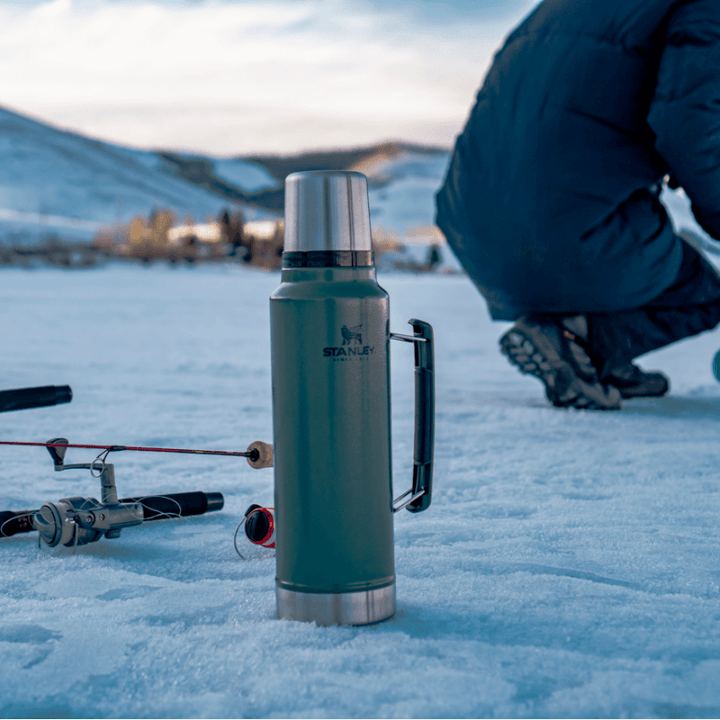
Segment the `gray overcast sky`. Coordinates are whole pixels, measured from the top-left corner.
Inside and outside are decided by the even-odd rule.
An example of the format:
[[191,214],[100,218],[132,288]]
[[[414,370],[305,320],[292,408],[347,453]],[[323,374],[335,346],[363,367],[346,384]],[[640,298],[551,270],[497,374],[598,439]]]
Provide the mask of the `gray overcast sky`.
[[463,124],[485,71],[505,35],[532,9],[537,0],[227,0],[0,0],[0,105],[99,138],[139,147],[168,148],[227,155],[360,145],[391,138],[449,146]]

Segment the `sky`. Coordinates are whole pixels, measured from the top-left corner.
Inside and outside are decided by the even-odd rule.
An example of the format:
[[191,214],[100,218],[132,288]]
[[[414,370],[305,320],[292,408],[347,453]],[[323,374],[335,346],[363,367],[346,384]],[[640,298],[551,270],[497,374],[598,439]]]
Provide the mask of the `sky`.
[[61,0],[13,2],[0,1],[0,106],[100,139],[140,148],[181,150],[227,156],[358,146],[391,139],[450,147],[464,123],[482,79],[504,37],[537,3],[533,0]]

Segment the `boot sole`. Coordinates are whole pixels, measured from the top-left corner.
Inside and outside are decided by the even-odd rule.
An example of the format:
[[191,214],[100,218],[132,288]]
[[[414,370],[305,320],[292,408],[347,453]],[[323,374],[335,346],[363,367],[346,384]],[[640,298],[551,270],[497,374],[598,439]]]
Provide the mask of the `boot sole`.
[[652,384],[648,383],[636,387],[632,386],[628,387],[624,387],[616,385],[622,397],[627,399],[649,397],[661,397],[665,395],[669,392],[669,383],[658,381]]
[[544,384],[547,398],[554,406],[596,410],[616,410],[621,408],[619,391],[615,388],[608,388],[607,395],[600,385],[595,386],[591,385],[580,378],[569,363],[562,359],[550,342],[541,337],[538,341],[532,339],[516,325],[502,336],[499,341],[501,352],[506,355],[510,363],[516,366],[522,374],[530,374],[535,376]]

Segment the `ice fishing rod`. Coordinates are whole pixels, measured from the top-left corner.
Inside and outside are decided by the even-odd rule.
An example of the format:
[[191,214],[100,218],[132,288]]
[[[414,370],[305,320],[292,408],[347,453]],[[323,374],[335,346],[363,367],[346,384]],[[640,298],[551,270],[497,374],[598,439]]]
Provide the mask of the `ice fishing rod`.
[[190,492],[161,495],[149,495],[118,500],[115,480],[114,465],[105,462],[109,449],[103,452],[90,463],[66,465],[63,460],[69,443],[63,437],[39,444],[47,447],[57,472],[78,469],[88,469],[94,477],[101,479],[101,499],[78,497],[64,498],[56,502],[44,503],[40,509],[16,512],[10,511],[0,511],[0,537],[6,537],[35,530],[39,532],[38,544],[43,542],[51,548],[61,544],[74,548],[97,541],[102,538],[114,539],[120,537],[122,529],[160,518],[182,517],[220,510],[224,505],[224,499],[221,493]]
[[68,448],[97,449],[109,452],[129,451],[211,455],[223,456],[246,457],[250,465],[254,467],[272,467],[272,445],[259,441],[252,443],[246,451],[233,451],[190,449],[116,445],[78,444],[69,443],[63,438],[58,438],[44,443],[19,441],[0,441],[0,445],[11,446],[28,446],[52,448]]
[[[40,509],[16,512],[0,511],[0,538],[35,530],[39,532],[38,544],[42,541],[51,548],[61,544],[73,548],[97,541],[102,538],[113,539],[120,537],[122,529],[155,519],[185,517],[220,510],[225,504],[221,492],[189,492],[118,499],[115,481],[114,465],[106,462],[109,452],[124,450],[138,450],[245,456],[251,466],[257,468],[272,466],[272,445],[258,441],[251,444],[246,452],[214,451],[202,451],[168,448],[150,448],[80,444],[70,444],[66,438],[54,438],[45,443],[9,442],[0,443],[46,447],[51,456],[56,472],[78,469],[88,469],[93,476],[100,479],[101,499],[78,497],[64,498],[56,502],[47,502]],[[102,451],[91,463],[65,464],[65,455],[69,447],[98,449]]]

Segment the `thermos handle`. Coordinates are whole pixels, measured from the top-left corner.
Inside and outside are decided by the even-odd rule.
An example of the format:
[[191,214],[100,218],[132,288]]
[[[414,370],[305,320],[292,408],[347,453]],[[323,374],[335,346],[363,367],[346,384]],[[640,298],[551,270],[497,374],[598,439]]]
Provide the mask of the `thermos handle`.
[[410,512],[421,512],[431,505],[434,441],[435,399],[433,330],[429,323],[412,318],[409,322],[413,326],[414,336],[391,333],[390,338],[414,343],[415,357],[415,427],[413,481],[412,488],[394,500],[392,508],[394,513],[406,507]]

